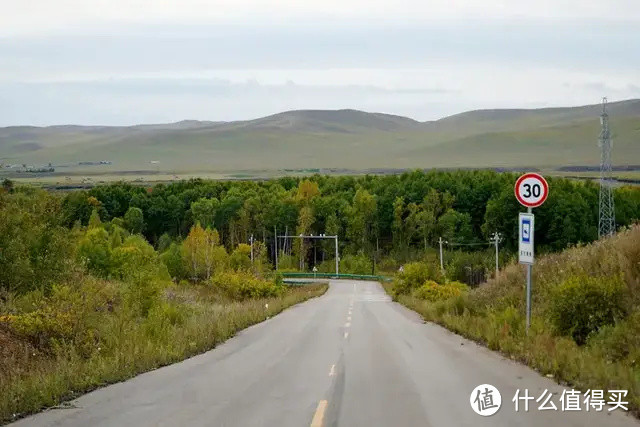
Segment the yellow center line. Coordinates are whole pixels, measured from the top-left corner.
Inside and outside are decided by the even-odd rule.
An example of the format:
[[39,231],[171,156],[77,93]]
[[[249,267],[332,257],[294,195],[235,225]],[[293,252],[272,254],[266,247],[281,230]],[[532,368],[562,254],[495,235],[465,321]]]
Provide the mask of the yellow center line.
[[329,376],[334,376],[335,374],[335,364],[333,364],[330,369]]
[[324,414],[326,410],[328,404],[328,400],[321,400],[318,405],[311,423],[311,427],[321,427],[323,426],[324,418]]

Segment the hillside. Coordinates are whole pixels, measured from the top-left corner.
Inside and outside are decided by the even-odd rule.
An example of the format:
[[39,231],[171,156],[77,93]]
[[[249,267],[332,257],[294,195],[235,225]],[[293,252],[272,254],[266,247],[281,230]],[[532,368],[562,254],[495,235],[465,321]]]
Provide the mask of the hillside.
[[[0,162],[6,165],[45,165],[51,162],[58,173],[72,173],[77,171],[98,172],[95,168],[88,171],[77,163],[107,160],[113,164],[100,167],[100,173],[149,170],[179,172],[297,169],[306,168],[346,168],[353,170],[376,168],[453,167],[550,167],[597,164],[599,157],[597,146],[600,105],[563,108],[483,110],[466,112],[435,121],[421,122],[399,116],[350,110],[313,110],[291,111],[253,120],[232,122],[206,122],[187,120],[177,123],[118,127],[90,126],[14,127],[0,128]],[[640,99],[608,104],[615,141],[613,160],[619,164],[639,164],[640,153],[636,146],[640,140]]]

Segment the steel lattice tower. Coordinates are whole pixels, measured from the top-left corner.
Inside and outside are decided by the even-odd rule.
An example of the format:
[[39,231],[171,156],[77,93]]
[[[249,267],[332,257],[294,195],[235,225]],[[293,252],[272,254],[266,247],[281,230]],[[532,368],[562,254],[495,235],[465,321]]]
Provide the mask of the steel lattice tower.
[[606,111],[607,99],[605,96],[602,103],[601,126],[601,130],[598,144],[601,149],[600,176],[599,211],[599,237],[603,237],[611,235],[615,232],[615,211],[612,184],[612,168],[611,159],[612,143],[609,125],[609,117]]

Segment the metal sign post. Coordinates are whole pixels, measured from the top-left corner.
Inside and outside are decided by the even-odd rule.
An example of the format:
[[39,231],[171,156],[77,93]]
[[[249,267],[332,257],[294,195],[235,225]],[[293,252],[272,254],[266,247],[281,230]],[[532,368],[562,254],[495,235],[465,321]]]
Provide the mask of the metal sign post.
[[531,314],[531,271],[534,260],[534,233],[535,228],[534,215],[531,213],[532,209],[528,207],[528,213],[519,213],[519,262],[526,265],[527,276],[526,277],[526,328],[529,330]]
[[522,175],[516,182],[515,187],[515,194],[517,199],[523,206],[527,207],[527,213],[519,213],[518,230],[519,263],[526,265],[526,328],[527,334],[530,327],[531,319],[531,312],[532,266],[534,263],[534,253],[535,218],[532,212],[532,208],[542,205],[547,198],[549,190],[546,180],[540,175],[532,173]]

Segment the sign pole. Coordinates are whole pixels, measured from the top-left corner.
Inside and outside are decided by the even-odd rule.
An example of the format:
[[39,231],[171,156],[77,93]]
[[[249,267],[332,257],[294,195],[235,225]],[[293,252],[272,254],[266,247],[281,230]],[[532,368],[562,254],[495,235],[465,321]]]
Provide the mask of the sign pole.
[[[527,273],[526,296],[526,330],[527,335],[530,327],[531,315],[531,284],[532,268],[532,264],[527,264]],[[530,215],[532,212],[532,208],[530,207],[526,210]]]
[[514,186],[515,195],[519,203],[528,208],[526,213],[520,213],[518,222],[519,248],[519,262],[526,265],[526,332],[528,335],[531,323],[532,287],[532,266],[534,262],[534,245],[535,227],[534,216],[531,208],[538,207],[544,203],[548,196],[549,190],[549,186],[546,180],[541,175],[534,173],[526,173],[518,178]]

